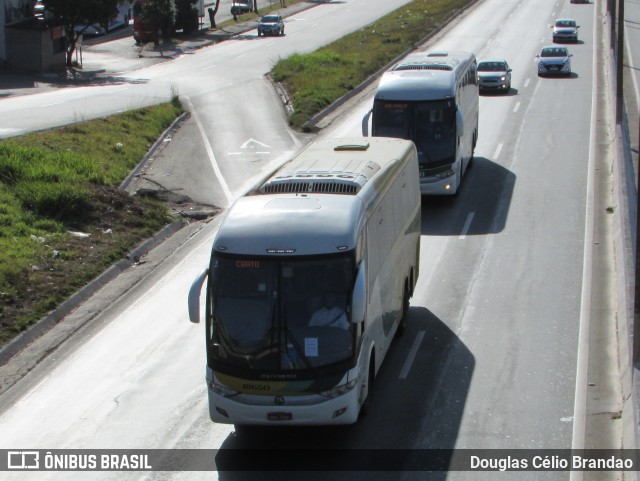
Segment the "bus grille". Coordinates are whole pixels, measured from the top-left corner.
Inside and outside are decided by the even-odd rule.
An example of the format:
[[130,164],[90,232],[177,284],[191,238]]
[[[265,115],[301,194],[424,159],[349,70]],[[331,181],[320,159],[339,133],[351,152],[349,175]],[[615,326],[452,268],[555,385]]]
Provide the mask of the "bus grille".
[[356,195],[361,186],[357,184],[331,181],[321,181],[314,180],[310,181],[270,182],[261,189],[264,194],[283,193],[325,193],[351,195]]

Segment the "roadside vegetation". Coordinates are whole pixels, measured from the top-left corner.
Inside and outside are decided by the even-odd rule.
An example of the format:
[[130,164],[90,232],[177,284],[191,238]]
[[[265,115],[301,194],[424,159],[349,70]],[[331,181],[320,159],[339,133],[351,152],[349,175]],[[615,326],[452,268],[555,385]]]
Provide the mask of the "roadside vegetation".
[[414,0],[372,24],[314,52],[306,54],[296,54],[278,61],[273,68],[271,74],[274,81],[281,83],[288,92],[293,104],[293,112],[289,120],[291,126],[298,129],[308,129],[304,126],[310,119],[403,53],[414,47],[462,9],[473,2],[473,0]]
[[129,195],[117,188],[144,157],[149,148],[183,111],[177,98],[171,102],[118,115],[0,141],[0,346],[52,310],[76,291],[130,251],[135,246],[173,220],[169,210],[161,203]]

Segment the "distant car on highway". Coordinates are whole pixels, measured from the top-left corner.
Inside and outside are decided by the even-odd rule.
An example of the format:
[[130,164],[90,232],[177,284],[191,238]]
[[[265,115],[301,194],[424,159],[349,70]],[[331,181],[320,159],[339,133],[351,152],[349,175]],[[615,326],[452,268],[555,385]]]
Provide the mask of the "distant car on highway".
[[265,35],[284,35],[284,24],[282,18],[280,14],[270,14],[262,17],[257,28],[258,36]]
[[582,3],[580,4],[588,3],[586,4],[590,3],[590,0],[570,0],[570,3]]
[[551,75],[571,75],[571,57],[573,56],[566,47],[560,46],[547,46],[542,48],[541,53],[535,56],[538,58],[538,76]]
[[477,70],[478,84],[480,91],[497,91],[508,92],[511,87],[511,69],[505,59],[492,59],[478,62]]
[[554,25],[550,26],[553,30],[553,42],[574,42],[574,43],[578,41],[578,32],[579,26],[574,19],[557,19]]

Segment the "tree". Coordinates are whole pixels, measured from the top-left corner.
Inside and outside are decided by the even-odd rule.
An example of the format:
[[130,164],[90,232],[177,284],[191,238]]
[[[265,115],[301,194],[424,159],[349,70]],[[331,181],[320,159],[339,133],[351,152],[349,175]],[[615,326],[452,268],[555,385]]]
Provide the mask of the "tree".
[[173,0],[150,0],[142,6],[142,21],[146,24],[155,26],[156,35],[153,41],[158,44],[160,36],[165,40],[170,38],[175,21],[175,6]]
[[216,28],[215,17],[216,14],[218,10],[220,2],[220,0],[216,0],[215,9],[209,8],[208,9],[211,24],[211,28]]
[[196,31],[198,28],[198,12],[195,6],[198,0],[175,0],[175,29],[182,29],[184,33],[190,33]]
[[54,19],[59,22],[64,26],[67,47],[66,58],[66,63],[67,67],[71,67],[73,62],[73,55],[77,47],[77,43],[83,31],[76,31],[75,26],[83,24],[89,25],[97,23],[101,23],[117,14],[117,6],[121,3],[129,3],[128,0],[42,0],[46,10],[51,13]]

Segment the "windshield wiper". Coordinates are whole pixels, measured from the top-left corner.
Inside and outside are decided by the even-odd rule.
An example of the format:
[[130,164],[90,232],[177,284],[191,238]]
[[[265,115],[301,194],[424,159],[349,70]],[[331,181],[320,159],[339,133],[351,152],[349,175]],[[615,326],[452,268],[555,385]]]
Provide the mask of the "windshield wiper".
[[287,325],[286,330],[286,335],[287,347],[290,341],[294,348],[296,352],[300,357],[307,368],[315,375],[315,368],[309,359],[304,353],[304,351],[293,335]]

